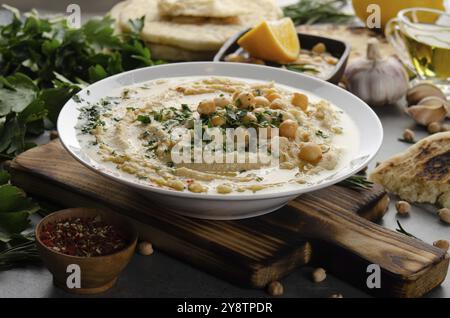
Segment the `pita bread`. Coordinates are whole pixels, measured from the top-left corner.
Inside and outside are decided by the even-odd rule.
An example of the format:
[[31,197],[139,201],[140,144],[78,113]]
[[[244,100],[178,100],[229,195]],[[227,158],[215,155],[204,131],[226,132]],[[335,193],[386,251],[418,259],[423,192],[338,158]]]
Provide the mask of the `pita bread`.
[[158,8],[161,16],[184,16],[218,18],[234,17],[248,12],[242,7],[240,0],[158,0]]
[[432,135],[418,142],[409,148],[404,152],[393,157],[380,164],[370,175],[369,178],[373,182],[381,184],[389,191],[398,195],[403,199],[412,202],[425,202],[437,204],[450,209],[450,132],[444,132]]
[[182,49],[175,47],[164,45],[149,43],[146,44],[151,49],[152,58],[156,59],[160,59],[168,61],[208,61],[213,59],[216,53],[215,51],[194,51]]
[[275,4],[274,0],[249,0],[241,1],[242,6],[246,11],[251,12],[239,16],[238,22],[225,24],[217,23],[179,23],[165,19],[159,13],[157,0],[129,0],[121,8],[121,12],[119,16],[119,23],[122,30],[128,30],[128,20],[140,18],[145,15],[145,25],[141,35],[144,40],[151,43],[184,49],[192,51],[217,51],[225,42],[230,37],[242,29],[253,26],[263,20],[275,20],[282,17],[282,10]]

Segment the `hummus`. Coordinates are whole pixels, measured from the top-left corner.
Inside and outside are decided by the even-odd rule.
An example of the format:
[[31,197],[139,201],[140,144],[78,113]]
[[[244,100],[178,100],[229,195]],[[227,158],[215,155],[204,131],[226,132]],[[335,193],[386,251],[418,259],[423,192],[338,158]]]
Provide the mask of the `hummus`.
[[181,77],[155,80],[123,88],[93,104],[81,105],[77,127],[79,141],[88,154],[98,161],[104,162],[106,168],[134,181],[162,188],[195,193],[223,194],[236,193],[249,194],[259,191],[279,191],[319,183],[349,164],[359,145],[356,125],[340,108],[311,94],[271,82],[264,82],[226,77]]

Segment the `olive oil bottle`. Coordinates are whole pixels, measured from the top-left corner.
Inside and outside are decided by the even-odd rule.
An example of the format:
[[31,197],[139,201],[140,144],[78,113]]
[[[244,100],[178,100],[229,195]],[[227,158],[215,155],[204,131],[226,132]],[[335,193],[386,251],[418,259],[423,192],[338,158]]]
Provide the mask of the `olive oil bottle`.
[[410,56],[413,65],[417,72],[422,78],[442,80],[450,80],[450,27],[444,27],[432,24],[416,23],[412,26],[404,25],[400,34],[404,42]]

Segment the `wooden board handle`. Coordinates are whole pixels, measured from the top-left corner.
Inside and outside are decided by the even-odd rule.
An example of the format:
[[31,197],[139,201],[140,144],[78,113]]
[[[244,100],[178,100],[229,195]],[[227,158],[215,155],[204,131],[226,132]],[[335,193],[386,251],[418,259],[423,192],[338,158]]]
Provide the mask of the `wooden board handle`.
[[[385,297],[389,296],[398,297],[416,297],[421,296],[440,284],[445,278],[449,262],[446,252],[417,239],[389,230],[355,215],[337,206],[331,207],[332,203],[325,201],[317,202],[317,200],[312,201],[308,195],[291,202],[290,207],[298,213],[297,223],[303,237],[309,240],[312,246],[312,262],[325,268],[336,275],[358,286],[367,292]],[[381,269],[381,289],[369,289],[366,284],[368,275],[367,268],[371,264],[378,264]]]

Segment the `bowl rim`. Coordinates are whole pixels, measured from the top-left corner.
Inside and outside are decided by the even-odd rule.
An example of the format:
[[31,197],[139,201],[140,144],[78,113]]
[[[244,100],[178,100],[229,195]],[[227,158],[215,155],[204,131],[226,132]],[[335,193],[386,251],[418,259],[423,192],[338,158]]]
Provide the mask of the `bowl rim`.
[[101,211],[104,215],[109,210],[100,208],[94,208],[80,207],[78,208],[69,208],[53,212],[47,215],[40,220],[36,226],[34,231],[35,235],[36,244],[37,244],[53,254],[75,260],[97,260],[101,261],[121,254],[125,254],[132,248],[134,249],[137,243],[138,237],[138,233],[136,229],[132,223],[123,216],[117,214],[113,214],[115,218],[120,219],[121,223],[128,227],[132,231],[132,236],[130,241],[125,247],[118,251],[111,254],[99,256],[92,256],[86,257],[69,255],[54,250],[45,245],[41,240],[40,235],[42,228],[43,224],[51,219],[56,216],[66,214],[68,218],[71,217],[70,214],[76,213],[81,210],[97,211]]
[[[291,190],[277,191],[266,193],[240,194],[216,194],[183,192],[170,189],[166,189],[149,184],[144,184],[121,177],[107,173],[102,170],[95,167],[75,153],[66,140],[72,131],[76,137],[75,127],[66,128],[64,124],[65,117],[67,117],[71,107],[78,107],[72,98],[63,106],[57,121],[57,128],[61,143],[66,150],[79,162],[91,170],[101,175],[120,183],[128,185],[138,190],[165,195],[189,199],[195,199],[221,201],[269,200],[275,198],[292,197],[300,194],[317,190],[330,186],[339,182],[356,173],[365,167],[376,155],[380,149],[382,144],[384,134],[381,122],[374,110],[358,97],[338,86],[321,79],[283,69],[266,66],[240,63],[220,62],[183,62],[146,67],[125,72],[114,75],[99,81],[85,88],[76,94],[79,98],[80,95],[89,96],[91,91],[108,81],[116,80],[122,77],[129,76],[139,72],[151,72],[156,69],[173,68],[181,68],[184,66],[192,66],[196,68],[220,67],[241,68],[253,69],[254,71],[269,72],[276,72],[290,76],[298,77],[299,81],[303,80],[315,82],[318,84],[339,92],[349,98],[360,104],[361,107],[365,107],[367,112],[371,117],[375,124],[377,132],[375,143],[375,150],[353,168],[338,177],[310,186]],[[212,74],[209,76],[222,76],[226,77],[229,75],[216,75]],[[186,76],[204,76],[197,74],[192,74]],[[129,86],[134,84],[123,84],[123,86]],[[241,78],[246,79],[242,75]],[[155,80],[155,78],[147,80]],[[140,82],[133,82],[136,84]]]

